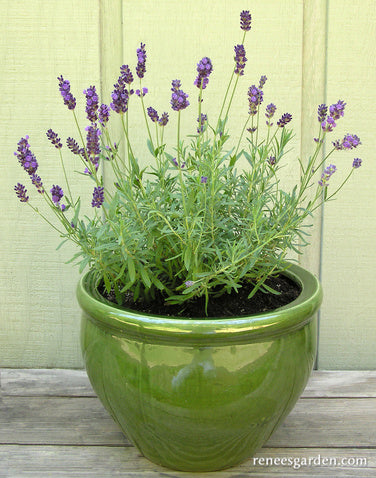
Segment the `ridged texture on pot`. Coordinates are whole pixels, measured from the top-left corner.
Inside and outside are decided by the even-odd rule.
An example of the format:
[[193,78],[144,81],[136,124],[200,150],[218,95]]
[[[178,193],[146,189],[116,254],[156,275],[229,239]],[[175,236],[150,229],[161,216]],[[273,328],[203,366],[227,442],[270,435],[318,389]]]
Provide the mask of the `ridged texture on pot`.
[[148,459],[156,463],[175,469],[190,471],[213,471],[233,466],[250,457],[268,438],[294,406],[305,386],[311,371],[316,352],[316,321],[314,317],[322,298],[320,285],[312,275],[297,266],[292,266],[290,275],[302,285],[303,290],[299,298],[290,305],[273,312],[245,318],[198,320],[144,317],[109,304],[96,291],[92,273],[85,274],[78,287],[78,299],[83,310],[82,321],[82,349],[88,375],[95,390],[104,405],[128,437]]

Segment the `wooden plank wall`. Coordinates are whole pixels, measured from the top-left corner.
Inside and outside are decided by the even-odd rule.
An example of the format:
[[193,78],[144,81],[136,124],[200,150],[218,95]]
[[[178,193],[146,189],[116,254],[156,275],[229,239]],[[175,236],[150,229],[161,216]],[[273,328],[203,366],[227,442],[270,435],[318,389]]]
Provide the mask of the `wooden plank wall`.
[[339,177],[345,178],[354,157],[361,157],[364,162],[362,167],[343,191],[339,200],[328,204],[324,212],[322,244],[321,275],[325,293],[320,322],[320,338],[319,367],[330,369],[374,369],[376,365],[376,296],[375,292],[376,274],[376,206],[375,183],[376,176],[375,139],[376,110],[374,106],[376,98],[376,60],[375,56],[376,34],[376,3],[372,0],[330,0],[328,4],[327,101],[336,101],[339,97],[347,102],[347,111],[340,128],[342,134],[357,133],[363,143],[360,148],[331,158],[337,164]]
[[[83,89],[93,83],[98,86],[107,102],[120,65],[125,62],[134,67],[136,60],[135,51],[141,41],[146,42],[148,59],[144,86],[149,87],[148,104],[160,111],[169,111],[171,119],[167,140],[174,140],[176,120],[169,106],[171,79],[180,78],[187,92],[194,94],[192,83],[197,61],[204,56],[212,57],[214,70],[207,93],[208,115],[214,115],[233,63],[233,45],[240,41],[238,16],[241,9],[250,8],[254,21],[246,46],[248,62],[233,109],[234,116],[230,126],[236,127],[247,114],[245,95],[249,84],[257,83],[261,74],[266,74],[265,103],[276,102],[280,114],[288,110],[294,115],[295,149],[286,165],[284,180],[288,188],[296,181],[298,172],[296,158],[300,153],[305,160],[309,152],[317,105],[321,101],[335,102],[340,98],[348,102],[348,109],[341,125],[341,133],[357,132],[364,144],[359,154],[365,164],[337,202],[329,204],[317,219],[311,247],[301,261],[308,269],[321,273],[326,295],[320,319],[319,368],[375,368],[375,294],[372,294],[375,275],[374,239],[376,225],[372,193],[375,164],[372,158],[375,81],[373,47],[375,43],[375,3],[371,0],[319,0],[255,1],[250,4],[241,0],[210,2],[163,0],[156,2],[128,0],[66,1],[21,0],[16,10],[12,1],[0,0],[4,33],[0,39],[2,99],[1,132],[1,155],[5,173],[0,176],[2,187],[1,201],[0,300],[0,365],[11,367],[82,367],[78,341],[79,311],[75,301],[75,284],[78,277],[77,270],[62,263],[71,257],[73,248],[65,247],[55,252],[59,240],[51,230],[15,199],[12,189],[16,182],[25,180],[25,175],[12,154],[20,137],[28,134],[47,185],[62,182],[58,155],[43,135],[48,128],[55,128],[63,138],[74,134],[73,122],[58,93],[56,78],[60,73],[70,80],[79,100],[82,122],[84,117]],[[134,122],[133,141],[144,163],[150,161],[144,140],[142,119],[138,111],[132,118]],[[80,188],[81,195],[91,198],[90,186],[72,173],[73,187]],[[182,116],[182,127],[188,132],[198,112],[193,107]],[[352,159],[352,155],[338,160],[339,175],[344,174]],[[68,171],[75,170],[74,158],[66,155]]]

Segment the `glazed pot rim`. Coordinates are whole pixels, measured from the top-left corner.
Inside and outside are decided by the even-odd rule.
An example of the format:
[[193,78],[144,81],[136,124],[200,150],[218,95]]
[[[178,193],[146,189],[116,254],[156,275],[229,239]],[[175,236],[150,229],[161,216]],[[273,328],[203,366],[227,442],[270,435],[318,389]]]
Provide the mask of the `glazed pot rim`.
[[93,271],[89,271],[81,277],[77,287],[77,298],[85,316],[103,328],[108,329],[116,329],[117,333],[139,337],[143,340],[148,338],[152,340],[158,339],[163,341],[178,340],[185,343],[198,343],[203,344],[217,342],[242,342],[248,340],[250,335],[254,339],[262,339],[287,334],[299,329],[310,322],[322,303],[322,290],[319,280],[310,272],[295,264],[290,264],[288,270],[283,273],[299,284],[302,290],[298,298],[286,305],[277,309],[247,316],[212,318],[186,318],[163,316],[142,313],[116,305],[102,296],[97,289],[98,282]]

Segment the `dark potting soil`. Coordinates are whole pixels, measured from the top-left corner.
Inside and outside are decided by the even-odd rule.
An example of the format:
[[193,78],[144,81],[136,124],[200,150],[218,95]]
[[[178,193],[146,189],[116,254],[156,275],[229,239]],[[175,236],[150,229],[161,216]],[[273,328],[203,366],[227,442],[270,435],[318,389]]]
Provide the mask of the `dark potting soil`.
[[[252,298],[248,299],[252,286],[248,284],[243,285],[238,291],[230,294],[225,293],[219,297],[212,298],[209,302],[207,316],[205,316],[205,298],[201,297],[190,301],[185,304],[183,311],[181,305],[165,305],[163,297],[155,299],[152,303],[146,303],[138,301],[134,303],[132,294],[126,294],[122,306],[142,313],[166,316],[178,316],[188,318],[210,318],[245,316],[264,312],[278,308],[288,304],[297,298],[301,291],[300,286],[284,275],[268,278],[266,284],[280,294],[266,293],[258,290]],[[102,295],[112,302],[117,303],[113,294],[107,294],[103,286],[99,288]]]

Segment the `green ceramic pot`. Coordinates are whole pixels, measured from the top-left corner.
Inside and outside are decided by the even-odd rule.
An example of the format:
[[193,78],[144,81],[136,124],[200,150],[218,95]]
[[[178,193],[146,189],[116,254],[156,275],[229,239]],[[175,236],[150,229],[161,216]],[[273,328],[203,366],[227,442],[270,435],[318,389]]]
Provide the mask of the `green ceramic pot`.
[[99,398],[132,443],[152,462],[174,469],[188,471],[213,471],[233,466],[249,458],[262,446],[291,410],[304,389],[312,368],[316,352],[316,314],[322,299],[320,283],[312,274],[294,264],[287,274],[301,285],[303,291],[294,302],[277,310],[253,316],[203,320],[144,315],[118,307],[104,299],[99,293],[92,272],[83,276],[78,286],[78,301],[83,311],[81,340],[83,356],[90,381]]

